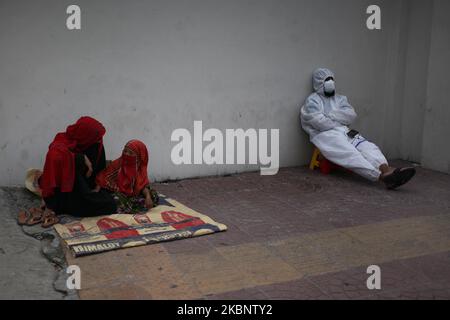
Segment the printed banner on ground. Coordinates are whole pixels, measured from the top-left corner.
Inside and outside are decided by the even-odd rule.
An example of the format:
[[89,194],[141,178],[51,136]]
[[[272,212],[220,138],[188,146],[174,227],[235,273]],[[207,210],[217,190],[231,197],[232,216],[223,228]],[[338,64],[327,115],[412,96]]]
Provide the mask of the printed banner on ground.
[[56,231],[66,243],[75,257],[123,248],[131,247],[204,235],[227,230],[227,226],[216,222],[207,216],[187,207],[173,199],[160,195],[159,205],[146,213],[134,214],[115,214],[111,215],[85,218],[76,218],[69,216],[62,216],[59,224],[55,225]]

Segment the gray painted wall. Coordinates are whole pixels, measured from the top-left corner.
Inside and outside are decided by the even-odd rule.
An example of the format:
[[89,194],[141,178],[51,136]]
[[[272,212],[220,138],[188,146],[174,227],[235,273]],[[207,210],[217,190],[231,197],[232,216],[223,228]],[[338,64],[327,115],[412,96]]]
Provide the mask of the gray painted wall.
[[401,157],[406,160],[414,161],[420,163],[422,159],[422,142],[427,94],[428,73],[431,30],[433,11],[433,1],[415,0],[407,2],[408,20],[406,52],[404,60],[405,64],[403,102],[401,121]]
[[450,2],[443,0],[435,0],[434,4],[429,66],[428,75],[427,100],[425,116],[424,129],[422,148],[422,162],[425,166],[446,172],[450,172],[450,106],[449,102],[450,84],[450,65],[449,61],[450,53],[450,21],[447,16],[450,11]]
[[[311,73],[317,66],[327,66],[336,72],[338,91],[347,95],[359,114],[356,125],[367,137],[380,145],[389,158],[404,157],[418,162],[421,157],[421,128],[424,127],[424,146],[443,128],[427,129],[444,116],[445,98],[442,93],[426,101],[435,108],[424,117],[427,75],[430,79],[428,94],[438,92],[441,84],[435,76],[439,73],[439,61],[448,66],[438,40],[448,35],[448,24],[437,10],[447,4],[438,2],[433,11],[430,1],[384,0],[376,2],[382,9],[382,31],[369,31],[366,27],[366,9],[373,1],[357,0],[228,0],[148,0],[13,1],[0,0],[0,185],[21,184],[26,168],[42,166],[48,145],[56,133],[85,113],[98,118],[108,130],[105,140],[108,159],[117,157],[127,140],[137,138],[146,142],[150,151],[149,173],[152,179],[160,180],[229,173],[258,169],[254,166],[239,166],[173,165],[170,160],[172,130],[179,128],[192,129],[194,120],[203,120],[204,128],[280,128],[280,166],[307,164],[312,148],[298,125],[299,108],[311,90]],[[65,8],[75,2],[82,8],[82,31],[68,31],[65,26]],[[432,168],[447,171],[449,156],[447,152],[445,166],[430,159],[424,162]]]

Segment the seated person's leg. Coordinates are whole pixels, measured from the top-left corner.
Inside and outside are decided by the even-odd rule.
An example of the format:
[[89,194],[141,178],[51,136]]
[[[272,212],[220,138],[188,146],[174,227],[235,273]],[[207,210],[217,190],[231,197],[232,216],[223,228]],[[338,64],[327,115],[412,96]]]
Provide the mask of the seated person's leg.
[[381,171],[382,175],[386,175],[392,173],[394,170],[394,168],[390,167],[387,160],[384,155],[381,151],[378,146],[362,137],[363,136],[359,135],[351,142],[355,147],[362,155],[373,167],[377,168]]
[[345,133],[334,130],[328,130],[330,131],[323,132],[317,136],[312,141],[321,152],[325,158],[336,164],[352,171],[371,181],[378,181],[381,174],[379,168],[375,167],[368,161],[362,155],[350,142]]
[[92,216],[114,214],[117,210],[117,205],[112,195],[105,190],[101,190],[98,192],[93,192],[85,175],[86,175],[87,169],[84,162],[84,154],[77,154],[76,161],[76,183],[75,181],[74,191],[79,193],[80,197],[80,203],[73,203],[73,209],[71,214],[77,216]]
[[387,159],[385,157],[379,148],[374,144],[359,136],[359,138],[354,139],[353,143],[358,150],[364,157],[369,162],[375,167],[379,168],[382,174],[380,176],[380,180],[384,182],[389,189],[394,189],[408,182],[415,174],[415,169],[410,167],[403,168],[399,169],[389,166]]
[[[73,192],[68,193],[66,192],[64,193],[60,192],[59,188],[55,190],[53,195],[49,197],[44,198],[45,206],[50,209],[54,211],[57,215],[68,214],[70,214],[70,204],[72,201],[71,202],[70,198],[77,195],[73,195]],[[72,202],[77,203],[76,199]]]
[[76,216],[93,216],[106,215],[113,214],[117,212],[117,205],[112,195],[108,191],[104,190],[101,190],[97,192],[93,192],[84,196],[84,203],[85,207],[83,211],[81,211],[77,214],[73,214]]
[[45,199],[47,206],[58,214],[67,214],[75,216],[89,216],[106,215],[116,213],[117,207],[113,196],[103,189],[99,192],[92,192],[89,185],[86,175],[87,169],[84,163],[84,154],[77,154],[75,160],[75,181],[73,190],[70,192],[63,193],[56,191],[54,196]]

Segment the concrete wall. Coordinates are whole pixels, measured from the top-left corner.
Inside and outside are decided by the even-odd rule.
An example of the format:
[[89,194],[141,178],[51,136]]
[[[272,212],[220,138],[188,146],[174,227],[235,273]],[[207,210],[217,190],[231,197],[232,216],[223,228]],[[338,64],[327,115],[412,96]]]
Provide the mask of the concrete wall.
[[406,7],[408,18],[408,23],[407,34],[405,38],[407,42],[405,47],[407,48],[404,58],[405,67],[403,93],[403,103],[401,121],[401,142],[399,145],[401,148],[401,156],[403,159],[420,163],[422,160],[422,146],[423,132],[427,94],[428,73],[431,32],[433,9],[433,1],[415,0],[407,1]]
[[450,172],[450,105],[449,101],[450,85],[450,65],[449,61],[450,53],[450,21],[448,17],[450,10],[450,2],[443,0],[435,0],[434,4],[429,66],[428,74],[427,101],[424,122],[424,130],[422,148],[422,161],[423,165],[445,172]]
[[[415,126],[406,128],[410,121],[402,121],[406,105],[413,102],[417,110],[414,119],[419,122],[423,106],[405,92],[415,92],[422,100],[426,93],[415,90],[423,87],[423,75],[428,74],[432,78],[437,67],[432,64],[429,71],[420,63],[428,60],[428,51],[420,43],[429,41],[429,34],[415,23],[424,24],[425,30],[431,20],[431,8],[422,1],[392,0],[376,1],[382,9],[382,31],[369,31],[366,27],[366,8],[373,2],[362,0],[228,0],[144,0],[12,1],[0,0],[0,185],[20,184],[27,167],[42,167],[47,147],[53,136],[82,115],[90,115],[99,119],[108,130],[105,140],[108,159],[117,157],[126,141],[134,137],[145,141],[150,150],[150,178],[161,180],[255,170],[256,166],[239,166],[173,165],[170,160],[172,130],[179,128],[192,129],[194,120],[203,120],[204,128],[280,128],[280,165],[287,166],[305,164],[309,159],[311,149],[306,136],[298,127],[299,108],[311,90],[311,73],[317,66],[327,66],[336,72],[338,90],[347,95],[359,114],[356,126],[370,139],[379,144],[391,159],[406,155],[415,161],[421,156],[417,150],[408,151],[407,147],[420,136],[402,139],[415,131]],[[68,31],[65,26],[66,7],[75,2],[82,8],[82,31]],[[439,57],[437,40],[447,34],[438,27],[446,22],[433,20],[433,43],[430,55]],[[430,20],[411,19],[421,14],[423,7],[430,11]],[[431,81],[428,93],[438,90],[439,82]],[[411,26],[417,26],[420,41],[415,42]],[[433,104],[437,108],[444,108],[439,103],[444,101],[440,95]]]

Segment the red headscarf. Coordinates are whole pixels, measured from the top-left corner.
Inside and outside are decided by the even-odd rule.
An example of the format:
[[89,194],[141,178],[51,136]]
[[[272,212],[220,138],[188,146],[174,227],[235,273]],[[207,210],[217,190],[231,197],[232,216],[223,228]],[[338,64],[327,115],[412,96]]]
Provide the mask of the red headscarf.
[[76,123],[67,127],[66,132],[59,133],[55,136],[54,141],[50,144],[45,163],[43,173],[39,181],[43,197],[48,197],[54,194],[54,189],[59,187],[61,192],[71,192],[73,188],[75,176],[75,153],[82,152],[95,143],[100,143],[99,150],[99,155],[103,146],[102,139],[106,131],[103,125],[98,121],[90,117],[81,117]]
[[[126,144],[121,157],[115,160],[104,170],[97,175],[96,180],[97,184],[103,188],[116,192],[120,192],[128,196],[136,196],[140,194],[144,188],[146,186],[150,183],[148,177],[147,169],[148,161],[148,152],[144,143],[138,140],[131,140]],[[125,150],[134,155],[124,154]]]

